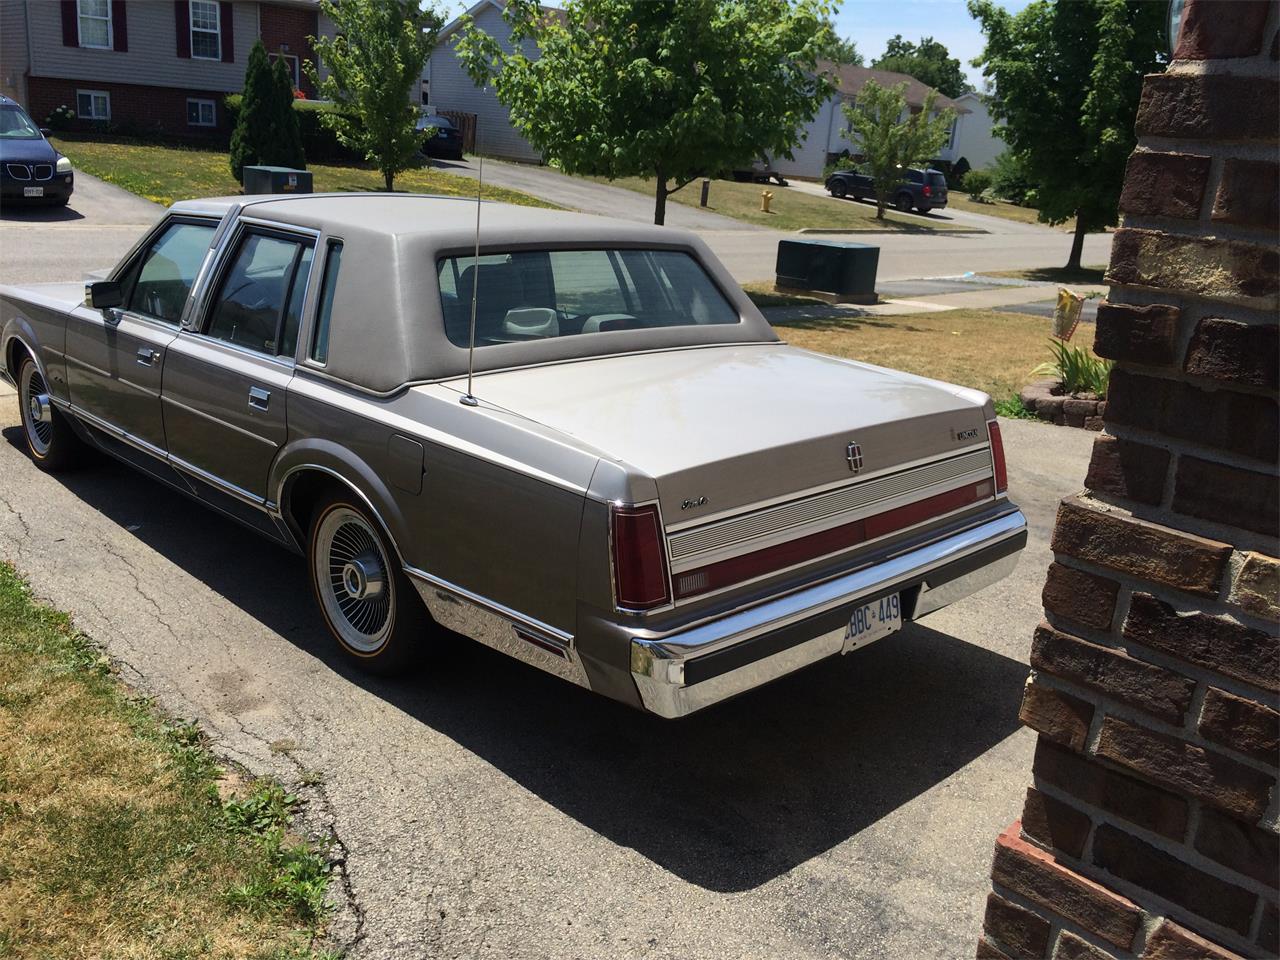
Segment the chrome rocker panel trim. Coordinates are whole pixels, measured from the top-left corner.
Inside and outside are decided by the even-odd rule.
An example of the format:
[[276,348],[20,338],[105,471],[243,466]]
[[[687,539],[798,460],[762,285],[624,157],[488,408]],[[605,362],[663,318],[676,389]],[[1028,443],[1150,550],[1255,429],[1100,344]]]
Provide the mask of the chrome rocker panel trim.
[[[1025,536],[1027,522],[1020,511],[1015,511],[893,558],[689,629],[658,636],[635,634],[631,640],[631,671],[645,709],[667,718],[677,718],[766,683],[843,650],[844,625],[774,651],[762,649],[757,656],[740,644],[783,630],[840,607],[918,583],[922,583],[912,619],[921,617],[1003,578],[1013,570]],[[1001,555],[934,586],[928,582],[928,573],[950,566],[962,566],[965,559],[994,548]],[[712,671],[706,658],[719,653],[740,664]]]

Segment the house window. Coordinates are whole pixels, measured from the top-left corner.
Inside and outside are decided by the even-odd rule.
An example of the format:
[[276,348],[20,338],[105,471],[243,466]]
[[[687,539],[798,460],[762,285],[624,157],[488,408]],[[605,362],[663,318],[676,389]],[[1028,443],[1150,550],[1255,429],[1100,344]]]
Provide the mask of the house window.
[[97,90],[77,90],[77,116],[82,119],[105,121],[110,119],[110,98],[108,92]]
[[300,89],[299,57],[295,55],[282,53],[271,53],[269,58],[273,64],[278,59],[284,59],[294,90]]
[[216,105],[214,100],[204,99],[188,98],[186,102],[187,106],[187,122],[189,126],[205,126],[209,127],[216,126]]
[[109,0],[78,0],[78,18],[79,46],[89,48],[111,49],[112,45],[112,30]]
[[219,3],[214,0],[190,0],[191,46],[191,54],[193,58],[221,60],[221,41]]

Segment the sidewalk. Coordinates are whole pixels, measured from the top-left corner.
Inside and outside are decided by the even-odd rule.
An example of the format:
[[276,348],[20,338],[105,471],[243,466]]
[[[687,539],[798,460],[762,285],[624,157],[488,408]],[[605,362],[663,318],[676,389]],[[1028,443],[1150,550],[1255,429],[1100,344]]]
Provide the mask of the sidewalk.
[[[762,313],[771,322],[783,322],[796,319],[818,317],[832,317],[889,316],[963,309],[988,309],[1035,303],[1054,299],[1057,295],[1058,285],[1024,285],[1012,286],[1004,284],[986,288],[907,298],[889,298],[871,305],[847,305],[820,303],[762,308]],[[978,276],[973,282],[980,284],[984,278]]]

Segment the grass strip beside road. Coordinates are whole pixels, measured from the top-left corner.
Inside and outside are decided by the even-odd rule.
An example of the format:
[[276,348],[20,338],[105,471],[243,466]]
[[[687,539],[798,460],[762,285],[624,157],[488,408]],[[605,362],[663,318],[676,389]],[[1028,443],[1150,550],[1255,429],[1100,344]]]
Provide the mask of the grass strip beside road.
[[818,352],[862,361],[982,390],[1000,402],[1014,396],[1030,378],[1031,369],[1050,357],[1046,343],[1052,324],[1048,318],[1016,313],[973,309],[886,316],[830,316],[830,311],[815,309],[813,317],[790,318],[773,324],[778,335],[792,345]]
[[37,602],[11,566],[0,561],[0,956],[305,958],[317,956],[312,946],[324,918],[328,867],[327,857],[289,831],[295,800],[276,785],[262,780],[219,796],[219,769],[194,725],[165,721],[148,701],[129,695],[98,648],[72,627],[68,617]]
[[[884,221],[876,221],[874,205],[849,200],[840,202],[793,188],[716,179],[711,182],[708,206],[702,209],[748,223],[784,231],[793,231],[806,228],[858,232],[888,232],[931,233],[943,229],[953,232],[982,232],[972,228],[900,215],[888,210]],[[700,208],[701,180],[695,180],[669,197],[667,202]],[[653,197],[654,181],[631,176],[611,181],[599,178],[592,179]],[[770,213],[761,212],[761,193],[766,190],[773,193]]]
[[1064,268],[1035,268],[1005,271],[982,271],[981,276],[1020,279],[1042,283],[1077,284],[1089,284],[1105,286],[1105,266],[1087,266],[1077,270],[1068,270]]
[[[57,137],[53,144],[70,158],[74,167],[144,198],[166,206],[179,200],[240,194],[241,187],[231,174],[226,151],[123,140],[72,139]],[[309,165],[315,192],[382,191],[384,182],[378,170],[362,166],[315,163]],[[395,186],[398,191],[475,197],[475,181],[425,168],[406,170],[396,177]],[[560,209],[555,205],[518,191],[485,184],[483,198],[512,204]]]

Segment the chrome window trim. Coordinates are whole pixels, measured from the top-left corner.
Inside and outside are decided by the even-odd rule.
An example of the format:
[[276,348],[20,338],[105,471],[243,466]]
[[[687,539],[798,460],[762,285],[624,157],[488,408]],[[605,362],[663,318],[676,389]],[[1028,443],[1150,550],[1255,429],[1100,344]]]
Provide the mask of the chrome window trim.
[[[167,213],[128,250],[108,276],[109,280],[119,283],[121,277],[133,267],[136,257],[146,250],[166,230],[175,223],[187,223],[198,226],[211,226],[215,229],[211,239],[211,244],[216,241],[220,218],[186,213]],[[163,325],[166,330],[180,329],[194,296],[199,289],[205,265],[209,256],[207,252],[204,260],[196,273],[187,297],[176,321],[167,321],[131,310],[119,310],[118,312]]]
[[[201,286],[193,285],[192,292],[200,290],[197,301],[192,303],[181,325],[181,332],[201,339],[208,343],[216,343],[258,359],[276,363],[286,370],[293,370],[297,364],[298,350],[305,321],[314,306],[315,257],[321,234],[320,230],[286,224],[254,217],[241,216],[236,218],[235,224],[220,241],[216,235],[197,278]],[[207,329],[215,302],[215,293],[222,283],[244,236],[254,230],[266,235],[276,235],[312,245],[312,261],[300,311],[299,336],[292,356],[267,354],[208,335]]]

